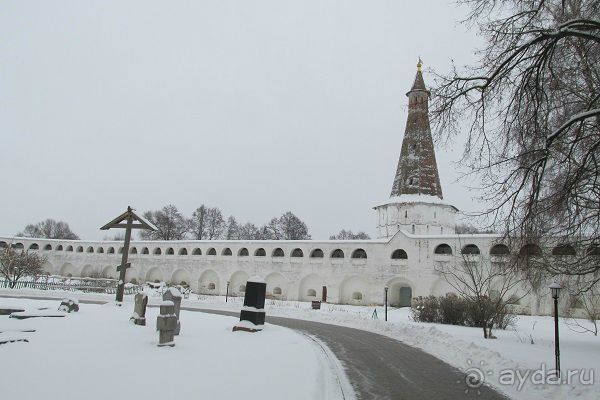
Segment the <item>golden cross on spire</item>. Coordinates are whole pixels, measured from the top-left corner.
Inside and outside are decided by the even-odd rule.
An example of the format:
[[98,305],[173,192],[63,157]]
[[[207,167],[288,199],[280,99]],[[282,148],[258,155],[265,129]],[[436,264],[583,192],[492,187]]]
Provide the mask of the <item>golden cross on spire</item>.
[[419,58],[417,65],[417,71],[419,71],[420,73],[422,65],[422,61],[420,57]]

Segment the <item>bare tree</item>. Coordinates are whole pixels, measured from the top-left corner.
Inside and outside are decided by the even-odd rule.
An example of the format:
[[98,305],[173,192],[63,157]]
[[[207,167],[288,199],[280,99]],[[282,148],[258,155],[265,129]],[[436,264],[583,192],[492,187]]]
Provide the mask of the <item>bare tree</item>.
[[[577,280],[572,285],[566,284],[572,297],[568,309],[568,316],[566,322],[570,329],[576,332],[583,333],[591,333],[596,337],[598,334],[598,322],[600,319],[600,290],[596,287],[588,288],[582,291],[579,287]],[[586,323],[583,323],[575,314],[577,308],[584,316]],[[574,289],[569,287],[574,285]]]
[[184,239],[188,229],[188,223],[178,210],[176,206],[172,205],[168,205],[157,211],[149,211],[144,213],[144,217],[154,224],[158,229],[155,231],[140,230],[140,238],[148,240],[179,240]]
[[[220,210],[215,207],[208,207],[202,205],[195,210],[188,222],[189,230],[191,233],[193,239],[200,240],[215,240],[221,238],[227,227],[227,225]],[[231,217],[235,222],[235,218]]]
[[266,224],[261,227],[259,231],[259,240],[280,240],[284,238],[280,229],[279,218],[274,217]]
[[216,240],[221,238],[224,231],[226,227],[226,223],[220,210],[216,208],[208,208],[206,212],[206,232],[205,239],[212,240]]
[[264,225],[259,231],[258,238],[261,240],[304,240],[312,238],[308,232],[307,225],[290,211],[288,211],[278,218],[276,217],[272,218],[269,223]]
[[354,234],[351,230],[347,230],[343,229],[336,235],[332,235],[328,238],[331,240],[366,240],[371,239],[369,235],[362,231],[355,233]]
[[256,240],[261,239],[260,235],[260,231],[258,227],[255,225],[251,223],[247,223],[239,227],[239,239],[244,240]]
[[36,224],[30,224],[25,227],[24,231],[17,234],[17,236],[54,239],[59,239],[78,240],[81,238],[70,230],[68,223],[61,221],[57,221],[53,219],[47,219]]
[[46,260],[46,258],[41,256],[36,252],[31,252],[23,250],[17,251],[10,246],[0,249],[0,275],[6,279],[9,283],[9,288],[14,288],[19,279],[26,276],[34,276],[39,275],[43,272],[42,267]]
[[482,259],[477,255],[463,255],[463,259],[454,263],[441,263],[436,265],[435,269],[440,272],[451,287],[461,296],[466,299],[473,309],[473,314],[477,320],[476,324],[483,329],[484,338],[493,337],[491,332],[494,323],[499,321],[499,317],[506,314],[508,304],[514,301],[517,290],[521,298],[527,294],[522,284],[524,280],[517,270],[511,268],[509,262],[493,262]]
[[236,220],[234,216],[229,216],[228,220],[227,220],[225,232],[224,237],[227,240],[236,240],[241,239],[240,236],[240,227]]
[[190,231],[193,239],[197,240],[201,240],[206,237],[207,221],[207,207],[204,205],[202,205],[193,212],[192,216],[188,222]]
[[538,240],[542,237],[554,237],[577,248],[577,257],[548,264],[550,275],[572,275],[585,277],[587,281],[582,290],[592,288],[600,279],[600,264],[598,260],[600,235],[600,1],[593,0],[464,0],[465,4],[473,10],[466,21],[478,27],[487,42],[477,65],[463,69],[455,67],[448,75],[439,75],[432,103],[432,112],[438,135],[456,134],[465,120],[469,122],[462,163],[467,169],[466,176],[471,180],[478,178],[482,183],[482,197],[491,205],[484,214],[489,224],[503,230],[507,237],[518,238],[526,243]]
[[268,225],[263,225],[262,227],[258,229],[257,239],[260,240],[278,240],[281,238],[273,236],[275,231]]

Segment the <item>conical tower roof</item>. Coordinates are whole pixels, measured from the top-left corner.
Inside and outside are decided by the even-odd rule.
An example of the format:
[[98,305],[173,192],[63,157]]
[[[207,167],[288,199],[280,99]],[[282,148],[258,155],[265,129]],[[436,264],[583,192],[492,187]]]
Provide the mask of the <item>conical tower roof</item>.
[[413,85],[410,92],[418,90],[426,91],[426,89],[421,69],[422,63],[420,59],[419,58],[419,62],[417,64],[417,72]]
[[412,88],[407,94],[409,102],[407,122],[396,173],[390,197],[400,197],[404,195],[417,195],[432,196],[443,199],[430,126],[428,112],[429,92],[426,88],[421,69],[421,59],[417,65],[417,73]]

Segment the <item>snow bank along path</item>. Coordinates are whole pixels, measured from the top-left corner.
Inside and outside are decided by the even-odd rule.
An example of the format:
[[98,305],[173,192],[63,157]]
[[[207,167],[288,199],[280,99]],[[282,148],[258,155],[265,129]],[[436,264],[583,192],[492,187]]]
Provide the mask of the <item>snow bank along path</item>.
[[[34,318],[21,321],[0,315],[0,332],[13,333],[28,339],[30,343],[11,343],[0,346],[2,398],[27,400],[50,399],[88,399],[93,400],[141,398],[183,398],[256,399],[279,398],[304,400],[309,399],[352,399],[354,394],[350,391],[344,396],[341,391],[339,371],[320,345],[309,338],[289,329],[271,325],[259,334],[232,331],[236,318],[226,316],[185,311],[181,312],[182,330],[174,348],[160,348],[156,346],[158,338],[154,323],[159,309],[149,308],[147,313],[148,327],[136,326],[128,322],[131,306],[117,307],[111,303],[101,305],[82,304],[80,312],[70,314],[63,318]],[[58,307],[58,301],[0,298],[0,305],[25,306],[27,310],[42,307]],[[21,332],[32,329],[36,332]]]

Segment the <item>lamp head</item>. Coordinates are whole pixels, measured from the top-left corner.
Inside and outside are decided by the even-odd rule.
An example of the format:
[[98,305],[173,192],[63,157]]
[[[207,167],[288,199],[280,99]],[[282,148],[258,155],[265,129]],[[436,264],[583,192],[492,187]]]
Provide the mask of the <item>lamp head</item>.
[[562,288],[558,283],[554,282],[549,287],[551,291],[552,296],[554,299],[558,299],[560,294],[560,291]]

